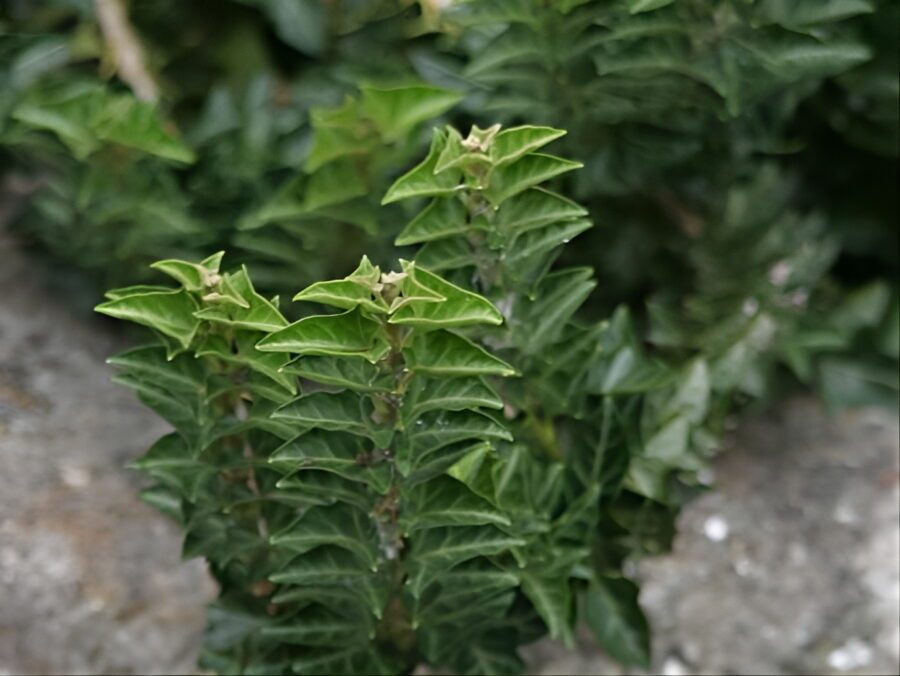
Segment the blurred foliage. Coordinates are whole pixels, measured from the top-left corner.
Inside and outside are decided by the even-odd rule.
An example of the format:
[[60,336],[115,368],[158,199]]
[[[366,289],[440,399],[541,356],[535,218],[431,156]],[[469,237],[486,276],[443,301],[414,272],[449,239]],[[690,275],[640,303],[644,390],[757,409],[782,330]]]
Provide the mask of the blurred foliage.
[[[198,260],[217,248],[248,266],[261,292],[270,295],[350,272],[364,251],[377,263],[393,262],[399,246],[420,264],[488,297],[511,323],[504,339],[486,332],[480,338],[526,375],[500,388],[517,415],[515,434],[537,452],[566,460],[573,493],[599,486],[590,579],[577,609],[611,654],[626,662],[646,662],[646,627],[622,569],[629,558],[668,548],[678,507],[703,486],[702,473],[733,410],[755,401],[766,402],[797,381],[815,388],[832,408],[874,404],[899,405],[900,322],[897,189],[900,148],[900,3],[896,0],[378,0],[158,0],[8,0],[0,12],[0,188],[7,204],[1,224],[45,254],[101,284],[154,281],[145,264],[166,256]],[[557,127],[559,152],[584,166],[549,164],[538,182],[583,204],[555,211],[559,229],[512,240],[503,222],[478,218],[454,197],[417,215],[424,192],[394,187],[384,208],[377,205],[390,183],[430,148],[431,178],[467,170],[466,195],[495,157],[472,160],[496,122]],[[123,7],[157,97],[140,96],[99,6]],[[444,121],[486,127],[467,139],[441,126]]]

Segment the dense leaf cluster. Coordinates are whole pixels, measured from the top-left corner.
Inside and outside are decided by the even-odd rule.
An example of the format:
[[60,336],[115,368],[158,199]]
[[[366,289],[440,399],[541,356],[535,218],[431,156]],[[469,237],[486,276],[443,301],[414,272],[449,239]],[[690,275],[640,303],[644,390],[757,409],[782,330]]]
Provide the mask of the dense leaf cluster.
[[[405,671],[419,661],[468,673],[507,673],[520,668],[515,647],[546,632],[569,641],[578,621],[585,619],[608,652],[625,663],[647,663],[648,639],[634,584],[622,576],[628,559],[668,548],[678,507],[696,491],[729,412],[794,380],[815,385],[833,406],[897,401],[900,312],[897,287],[898,5],[895,0],[461,0],[454,2],[267,0],[131,3],[128,15],[159,96],[149,98],[123,73],[115,42],[98,19],[100,2],[13,2],[0,15],[0,165],[13,229],[55,256],[117,283],[157,282],[164,273],[182,286],[133,286],[111,292],[100,311],[152,327],[158,341],[115,358],[119,377],[176,429],[136,464],[159,481],[145,497],[185,525],[185,554],[206,556],[223,591],[211,614],[205,663],[221,672]],[[284,319],[275,296],[312,283]],[[222,274],[219,256],[187,264],[221,248],[246,268]],[[409,259],[397,273],[381,273],[399,250]],[[569,160],[545,152],[552,141]]]

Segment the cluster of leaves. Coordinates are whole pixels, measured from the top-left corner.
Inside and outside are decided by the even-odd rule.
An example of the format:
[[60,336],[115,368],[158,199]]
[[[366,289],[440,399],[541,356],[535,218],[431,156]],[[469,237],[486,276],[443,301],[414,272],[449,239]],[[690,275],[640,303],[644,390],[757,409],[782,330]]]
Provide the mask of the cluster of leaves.
[[405,67],[404,50],[413,48],[424,18],[409,15],[402,1],[321,3],[317,1],[224,2],[211,12],[200,3],[165,0],[153,3],[135,3],[128,17],[134,25],[135,49],[143,49],[147,76],[156,80],[157,100],[141,100],[119,81],[109,79],[122,56],[97,19],[99,2],[8,3],[0,15],[0,160],[8,193],[21,206],[12,225],[57,258],[97,275],[104,284],[138,281],[149,262],[169,256],[198,257],[212,248],[227,248],[250,267],[263,289],[282,290],[350,266],[374,237],[376,211],[365,207],[366,194],[379,195],[388,179],[384,173],[408,161],[420,149],[417,127],[448,109],[459,96],[422,83]]
[[[513,375],[514,369],[464,336],[472,327],[502,323],[501,314],[485,299],[405,261],[401,272],[383,274],[366,259],[344,280],[315,283],[294,298],[339,309],[338,313],[308,316],[289,325],[273,302],[256,293],[245,270],[220,275],[220,253],[197,264],[168,259],[154,265],[180,282],[180,288],[141,286],[110,291],[99,312],[149,326],[162,343],[133,349],[113,359],[119,379],[177,430],[161,439],[134,465],[158,480],[144,497],[183,523],[185,556],[205,555],[222,591],[212,610],[203,663],[223,673],[405,673],[421,660],[467,673],[508,673],[518,670],[515,646],[534,631],[528,607],[513,607],[525,564],[530,523],[522,521],[518,447],[496,445],[513,441],[508,428],[494,412],[503,402],[484,377]],[[510,475],[496,491],[470,488],[464,480],[477,464],[493,460]]]
[[[890,332],[898,301],[896,290],[865,295],[869,284],[884,288],[899,273],[896,237],[897,201],[888,185],[896,182],[900,118],[896,52],[897,3],[838,0],[831,2],[727,2],[655,1],[526,3],[489,0],[457,3],[445,19],[456,27],[460,77],[471,82],[473,114],[508,120],[543,120],[568,128],[567,149],[586,166],[569,185],[575,195],[603,219],[568,261],[598,265],[604,280],[598,299],[601,314],[623,300],[652,303],[650,336],[658,349],[685,360],[698,351],[736,352],[761,316],[772,324],[769,336],[750,351],[758,357],[744,389],[755,396],[773,387],[777,364],[787,364],[802,380],[820,385],[834,405],[897,401],[896,350],[885,342],[860,337],[872,330]],[[857,355],[862,344],[880,355],[877,367],[843,369],[843,386],[831,387],[816,365],[820,353]],[[829,310],[865,297],[872,300],[866,325],[851,326]]]

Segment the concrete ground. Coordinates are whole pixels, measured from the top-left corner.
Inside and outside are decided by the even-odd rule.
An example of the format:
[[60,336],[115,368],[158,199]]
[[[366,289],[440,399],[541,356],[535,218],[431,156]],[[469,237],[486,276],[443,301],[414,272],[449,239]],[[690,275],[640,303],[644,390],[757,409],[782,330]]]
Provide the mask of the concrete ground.
[[[120,347],[103,321],[74,311],[55,296],[8,242],[0,239],[0,494],[0,673],[191,673],[204,623],[204,604],[216,593],[200,561],[179,562],[180,535],[173,525],[137,499],[138,477],[122,468],[164,430],[164,425],[111,382],[104,359]],[[716,464],[716,488],[686,508],[673,554],[642,562],[635,571],[644,583],[641,599],[654,627],[654,674],[897,674],[900,670],[900,481],[897,415],[884,411],[866,411],[829,418],[811,398],[796,398],[774,412],[745,420]],[[573,653],[545,641],[528,649],[534,674],[622,674],[586,637]]]

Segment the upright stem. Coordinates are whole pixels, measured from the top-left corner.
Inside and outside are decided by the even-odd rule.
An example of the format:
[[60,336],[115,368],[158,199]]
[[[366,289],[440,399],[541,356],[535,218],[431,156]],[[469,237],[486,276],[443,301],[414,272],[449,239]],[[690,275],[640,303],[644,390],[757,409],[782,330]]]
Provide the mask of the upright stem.
[[[414,664],[416,660],[416,637],[403,598],[403,590],[407,574],[405,563],[406,545],[398,524],[401,507],[402,474],[395,466],[393,470],[393,481],[386,495],[376,504],[373,513],[384,553],[390,567],[391,589],[382,619],[377,630],[379,640],[393,647],[407,664]],[[391,348],[385,359],[394,377],[394,385],[389,396],[380,400],[380,406],[386,410],[379,415],[398,432],[402,431],[400,408],[409,376],[405,371],[402,347],[409,330],[385,322],[383,323]],[[396,463],[396,452],[387,452],[387,461]]]

